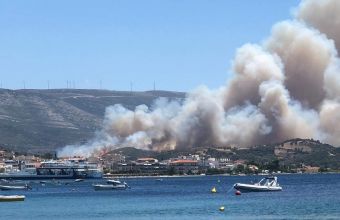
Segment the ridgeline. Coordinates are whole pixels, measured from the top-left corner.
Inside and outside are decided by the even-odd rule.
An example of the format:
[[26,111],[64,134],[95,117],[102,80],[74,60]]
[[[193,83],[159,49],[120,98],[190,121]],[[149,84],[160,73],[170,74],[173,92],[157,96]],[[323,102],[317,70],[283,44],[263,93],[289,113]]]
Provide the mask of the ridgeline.
[[160,97],[172,99],[183,99],[186,93],[163,91],[129,92],[125,91],[94,90],[76,89],[66,89],[32,90],[28,89],[22,90],[16,90],[0,89],[0,147],[21,152],[36,153],[50,152],[60,147],[70,144],[82,143],[94,136],[95,131],[101,127],[106,107],[116,104],[120,104],[129,109],[133,109],[137,106],[143,104],[151,106],[154,100]]
[[[92,138],[96,130],[100,130],[106,107],[116,104],[120,104],[129,109],[133,109],[137,106],[143,104],[151,106],[155,99],[162,97],[174,100],[183,100],[186,93],[163,91],[155,91],[135,92],[100,90],[66,89],[36,90],[14,90],[0,89],[0,149],[12,150],[23,153],[36,154],[50,153],[59,148],[69,144],[81,144]],[[128,160],[134,160],[140,157],[150,156],[162,160],[180,155],[201,154],[217,158],[228,158],[232,160],[245,160],[252,164],[263,166],[269,166],[274,161],[279,162],[281,167],[296,167],[306,164],[323,168],[329,168],[336,169],[340,167],[340,149],[313,139],[292,139],[280,143],[261,145],[244,148],[233,148],[229,147],[215,148],[192,148],[192,149],[157,152],[126,148],[118,149],[114,151],[126,156]]]

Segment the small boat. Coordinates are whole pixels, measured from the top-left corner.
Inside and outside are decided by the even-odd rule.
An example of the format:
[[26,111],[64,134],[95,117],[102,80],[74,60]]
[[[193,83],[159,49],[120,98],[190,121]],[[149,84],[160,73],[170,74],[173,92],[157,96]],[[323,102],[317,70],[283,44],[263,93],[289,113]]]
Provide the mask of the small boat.
[[24,185],[0,185],[0,190],[23,190],[30,189],[30,187],[26,184]]
[[117,180],[109,180],[108,179],[107,184],[94,184],[93,186],[95,190],[124,190],[128,188],[129,188],[129,187],[126,182],[123,182],[123,183]]
[[112,184],[117,185],[122,184],[121,181],[112,179],[111,179],[107,180],[108,185],[109,184]]
[[0,195],[0,202],[10,202],[19,201],[23,201],[25,200],[25,196],[23,195],[10,195],[8,196]]
[[73,182],[80,182],[84,181],[84,179],[77,179]]
[[251,184],[237,183],[233,186],[236,190],[252,192],[258,192],[277,191],[282,191],[282,187],[279,185],[277,181],[277,177],[266,177],[262,179],[257,183]]

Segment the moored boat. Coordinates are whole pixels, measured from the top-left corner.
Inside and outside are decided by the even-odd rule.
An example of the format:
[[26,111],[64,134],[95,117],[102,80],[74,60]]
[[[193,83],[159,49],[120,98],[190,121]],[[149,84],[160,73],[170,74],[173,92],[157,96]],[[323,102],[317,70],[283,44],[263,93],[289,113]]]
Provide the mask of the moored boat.
[[257,183],[253,184],[249,184],[239,183],[234,184],[234,188],[237,190],[243,191],[254,192],[258,192],[277,191],[282,191],[282,187],[278,184],[277,177],[266,177],[262,179]]
[[29,189],[29,187],[26,183],[26,185],[0,185],[0,190],[24,190]]
[[117,180],[109,180],[108,179],[107,184],[94,184],[93,186],[95,190],[124,190],[128,188],[129,188],[129,187],[126,182],[123,182],[123,183]]
[[122,182],[118,180],[109,179],[108,181],[107,179],[107,183],[109,184],[118,185],[122,184]]
[[23,195],[10,195],[6,196],[4,195],[0,195],[0,202],[10,202],[19,201],[23,201],[25,200],[25,196]]

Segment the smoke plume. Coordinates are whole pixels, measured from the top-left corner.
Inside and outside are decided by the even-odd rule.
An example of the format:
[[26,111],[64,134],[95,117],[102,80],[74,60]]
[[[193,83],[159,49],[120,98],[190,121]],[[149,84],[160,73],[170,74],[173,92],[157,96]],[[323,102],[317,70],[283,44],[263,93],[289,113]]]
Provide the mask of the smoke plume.
[[96,133],[95,138],[83,146],[67,146],[58,153],[62,156],[71,155],[79,155],[88,156],[95,153],[127,146],[136,147],[141,149],[162,150],[199,147],[234,146],[249,146],[255,144],[277,142],[296,137],[303,138],[315,138],[336,146],[340,146],[340,123],[336,122],[340,120],[340,62],[338,54],[340,47],[340,2],[336,0],[303,0],[294,13],[294,17],[290,20],[280,22],[274,25],[270,36],[260,45],[246,44],[237,50],[232,66],[233,77],[229,82],[214,91],[202,86],[187,94],[186,98],[182,102],[159,99],[150,107],[143,105],[137,106],[133,112],[120,105],[109,106],[106,111],[102,129]]

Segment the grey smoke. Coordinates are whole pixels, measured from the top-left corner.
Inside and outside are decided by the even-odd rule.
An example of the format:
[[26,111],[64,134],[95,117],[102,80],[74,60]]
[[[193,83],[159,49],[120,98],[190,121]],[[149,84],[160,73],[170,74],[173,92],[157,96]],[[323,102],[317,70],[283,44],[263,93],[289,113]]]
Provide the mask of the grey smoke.
[[303,0],[296,12],[296,17],[300,22],[305,23],[317,29],[326,35],[328,39],[330,39],[334,41],[338,52],[340,49],[340,30],[339,26],[340,22],[340,2],[336,0]]
[[85,145],[81,146],[67,146],[59,152],[59,156],[74,155],[81,155],[86,156],[103,151],[130,146],[142,149],[163,150],[207,146],[211,147],[232,145],[233,146],[249,146],[255,144],[277,142],[296,137],[305,138],[314,138],[338,146],[340,145],[340,124],[335,122],[340,121],[340,62],[338,54],[340,46],[340,2],[336,0],[305,0],[295,11],[295,17],[291,20],[280,22],[274,25],[270,36],[260,45],[246,44],[237,50],[232,66],[233,78],[215,91],[202,86],[189,93],[183,102],[169,101],[165,99],[159,99],[150,108],[144,105],[139,106],[133,111],[127,109],[120,105],[109,106],[106,111],[102,130],[97,132],[95,138]]

